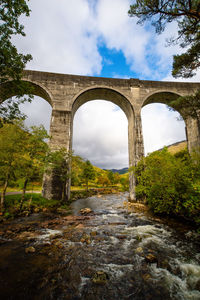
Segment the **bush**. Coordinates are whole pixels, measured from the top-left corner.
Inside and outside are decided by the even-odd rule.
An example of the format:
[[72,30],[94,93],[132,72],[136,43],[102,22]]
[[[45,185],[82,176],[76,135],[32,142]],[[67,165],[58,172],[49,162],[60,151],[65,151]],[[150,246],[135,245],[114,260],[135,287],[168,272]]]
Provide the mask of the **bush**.
[[22,214],[23,216],[23,212],[28,212],[29,214],[35,211],[41,211],[44,209],[51,210],[49,211],[55,210],[55,212],[58,208],[62,208],[68,210],[69,210],[69,208],[68,204],[63,204],[61,201],[57,200],[49,200],[42,197],[41,194],[35,193],[26,193],[25,195],[25,199],[23,203],[22,209],[20,209],[21,203],[21,194],[11,195],[7,195],[5,199],[5,206],[4,217],[8,218],[11,217],[17,216]]
[[134,170],[137,184],[136,191],[136,197],[145,200],[147,203],[155,213],[174,214],[172,215],[182,216],[188,219],[195,221],[196,223],[200,221],[199,215],[200,211],[200,185],[198,184],[199,176],[199,170],[197,167],[197,160],[195,160],[190,156],[186,150],[180,152],[174,155],[168,152],[167,148],[165,148],[161,151],[157,151],[152,153],[145,158],[142,159]]

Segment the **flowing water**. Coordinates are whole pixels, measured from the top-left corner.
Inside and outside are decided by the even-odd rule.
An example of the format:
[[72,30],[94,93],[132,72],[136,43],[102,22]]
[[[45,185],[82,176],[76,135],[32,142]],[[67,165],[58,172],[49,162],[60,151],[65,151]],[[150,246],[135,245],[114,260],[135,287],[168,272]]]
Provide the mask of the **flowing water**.
[[[97,196],[78,200],[72,204],[74,217],[53,218],[51,222],[38,216],[22,220],[27,227],[18,235],[18,239],[5,237],[0,249],[1,253],[0,282],[2,295],[1,299],[48,299],[113,300],[124,299],[147,300],[165,299],[196,300],[200,299],[200,244],[198,236],[184,229],[180,230],[176,227],[163,224],[141,212],[130,210],[124,203],[127,199],[128,195],[124,193],[116,195]],[[92,209],[92,213],[84,217],[80,215],[80,210],[86,207]],[[28,247],[33,247],[36,251],[32,253],[23,252]],[[19,239],[20,234],[24,237]],[[26,237],[24,232],[28,232]]]

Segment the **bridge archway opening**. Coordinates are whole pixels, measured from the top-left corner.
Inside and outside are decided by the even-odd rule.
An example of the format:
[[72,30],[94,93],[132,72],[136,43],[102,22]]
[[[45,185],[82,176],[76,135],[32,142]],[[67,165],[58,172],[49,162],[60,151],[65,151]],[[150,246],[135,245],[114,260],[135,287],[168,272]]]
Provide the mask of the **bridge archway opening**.
[[[177,148],[181,148],[180,142],[187,140],[186,127],[185,121],[182,118],[180,112],[172,110],[167,104],[179,97],[180,95],[170,92],[159,92],[149,96],[144,102],[141,113],[142,121],[144,144],[145,155],[151,152],[173,144],[177,145]],[[185,143],[181,146],[185,148]]]
[[128,99],[123,95],[119,92],[113,89],[105,87],[97,87],[95,88],[90,88],[82,92],[77,96],[75,98],[73,102],[72,108],[72,112],[73,116],[79,107],[87,102],[94,100],[98,100],[99,99],[112,102],[113,103],[120,107],[127,117],[127,119],[128,119],[133,116],[133,109]]
[[[80,107],[87,102],[94,100],[102,99],[111,102],[116,105],[120,107],[125,114],[127,118],[128,122],[128,140],[126,144],[128,147],[128,158],[129,166],[135,165],[135,142],[134,144],[135,133],[134,129],[135,123],[135,117],[134,113],[133,108],[129,99],[116,90],[111,88],[105,87],[97,87],[95,88],[91,88],[82,92],[73,100],[72,113],[72,120],[79,107]],[[134,200],[135,196],[135,183],[133,173],[129,173],[129,191],[130,199]],[[72,130],[73,128],[73,120],[72,122]],[[98,136],[98,131],[97,134]]]
[[45,88],[35,83],[27,81],[22,81],[26,84],[23,89],[23,96],[21,90],[14,81],[9,81],[2,84],[1,83],[0,100],[1,103],[6,106],[7,100],[11,98],[15,101],[16,96],[20,95],[22,98],[28,96],[29,90],[33,96],[34,95],[33,99],[32,99],[31,103],[27,102],[19,105],[20,111],[27,116],[25,123],[27,126],[31,126],[35,125],[38,126],[42,124],[46,129],[49,133],[50,122],[52,110],[52,104],[51,95],[47,92]]
[[97,99],[86,103],[85,103],[79,107],[74,116],[73,129],[73,145],[72,147],[75,153],[86,159],[88,159],[95,165],[103,169],[121,169],[128,166],[128,121],[123,111],[116,105],[109,101]]

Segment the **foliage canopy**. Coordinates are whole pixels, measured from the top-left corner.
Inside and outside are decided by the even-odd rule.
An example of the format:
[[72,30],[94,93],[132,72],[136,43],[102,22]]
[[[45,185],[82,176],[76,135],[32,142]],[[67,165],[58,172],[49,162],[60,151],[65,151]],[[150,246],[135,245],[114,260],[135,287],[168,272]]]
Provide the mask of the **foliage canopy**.
[[[0,104],[0,116],[1,120],[0,125],[1,125],[5,122],[10,122],[17,118],[25,117],[21,113],[18,105],[27,101],[31,101],[31,90],[25,82],[19,81],[22,77],[24,68],[25,68],[27,62],[31,60],[32,56],[29,54],[25,55],[19,52],[15,46],[12,41],[12,37],[17,35],[20,36],[25,36],[24,27],[19,21],[19,18],[23,15],[29,16],[30,10],[25,0],[1,0],[0,13],[0,72],[1,76],[0,79],[0,83],[3,83],[9,80],[13,80],[13,88],[14,90],[16,85],[20,91],[20,95],[16,95],[18,99],[10,99],[4,104]],[[29,94],[29,98],[19,98],[25,94]]]
[[137,182],[136,193],[138,199],[145,199],[154,212],[177,215],[195,221],[196,223],[200,223],[199,213],[200,213],[200,157],[200,153],[198,150],[190,156],[186,150],[180,152],[174,155],[169,153],[165,147],[162,151],[157,151],[152,153],[140,161],[134,170]]

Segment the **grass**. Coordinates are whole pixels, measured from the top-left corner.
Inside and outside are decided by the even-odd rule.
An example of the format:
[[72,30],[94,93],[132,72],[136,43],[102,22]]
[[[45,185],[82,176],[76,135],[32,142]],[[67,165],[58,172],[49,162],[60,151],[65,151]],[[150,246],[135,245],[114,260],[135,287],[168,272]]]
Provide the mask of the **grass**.
[[18,216],[29,215],[34,212],[47,211],[57,212],[60,211],[70,212],[69,202],[69,204],[64,204],[59,200],[49,200],[44,198],[41,194],[35,193],[26,193],[25,196],[24,202],[23,203],[22,208],[20,211],[21,194],[9,195],[8,194],[5,198],[5,202],[4,217],[8,218],[12,217],[13,218]]

